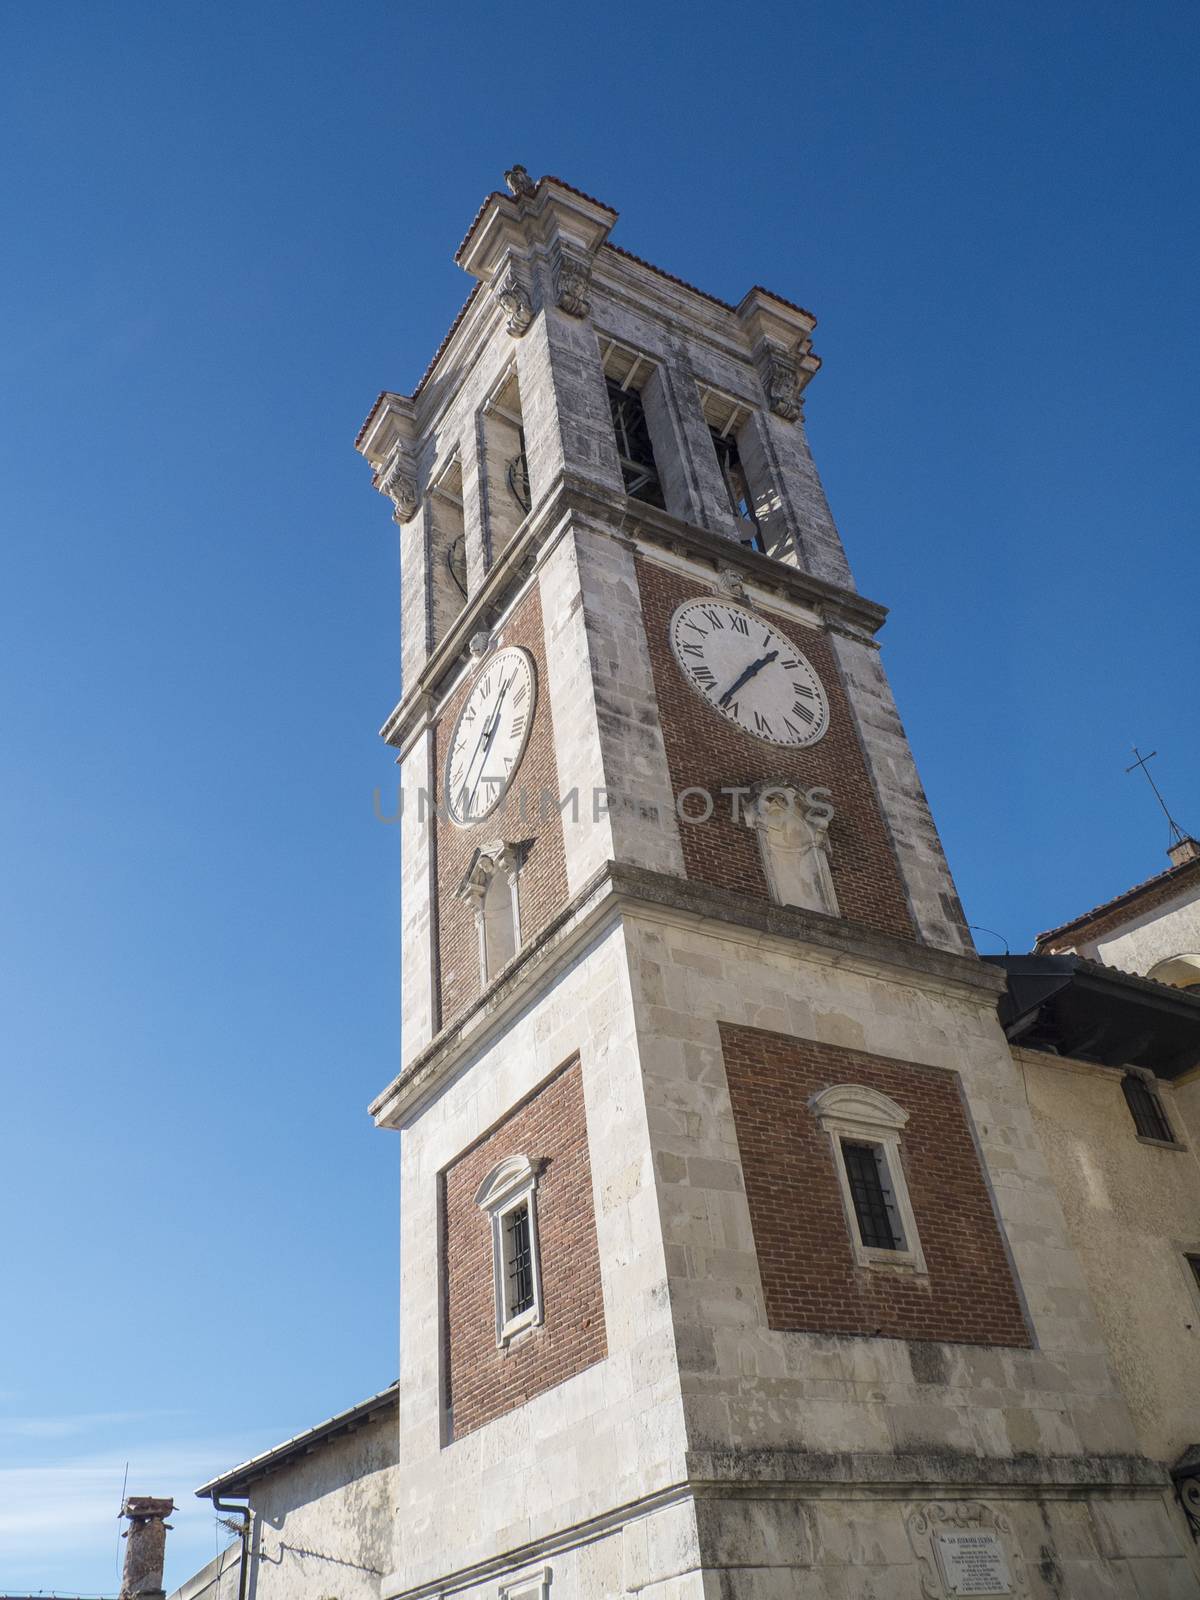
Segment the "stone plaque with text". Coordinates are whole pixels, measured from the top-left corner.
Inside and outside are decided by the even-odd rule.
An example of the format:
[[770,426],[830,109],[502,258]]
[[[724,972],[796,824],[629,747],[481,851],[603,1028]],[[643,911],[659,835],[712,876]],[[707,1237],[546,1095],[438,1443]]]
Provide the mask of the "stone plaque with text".
[[943,1579],[949,1596],[983,1596],[1012,1594],[1012,1586],[1006,1554],[1000,1538],[994,1532],[976,1531],[940,1531],[935,1536],[935,1545]]

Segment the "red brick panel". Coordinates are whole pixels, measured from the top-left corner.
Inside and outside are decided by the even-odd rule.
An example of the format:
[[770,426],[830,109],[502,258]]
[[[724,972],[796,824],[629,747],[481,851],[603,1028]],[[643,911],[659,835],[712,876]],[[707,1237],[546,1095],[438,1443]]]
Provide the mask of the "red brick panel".
[[720,716],[687,684],[672,655],[667,628],[675,608],[686,599],[711,595],[711,589],[640,557],[637,572],[670,775],[675,795],[694,785],[711,791],[716,807],[710,820],[680,827],[687,876],[711,885],[767,898],[768,890],[755,832],[731,816],[730,799],[719,795],[720,788],[775,779],[794,782],[805,789],[822,786],[831,790],[836,813],[829,831],[831,869],[842,916],[878,930],[912,938],[913,928],[895,857],[878,807],[832,652],[824,633],[764,608],[764,615],[807,656],[823,682],[830,702],[830,729],[814,746],[796,751],[763,743]]
[[[503,805],[476,825],[461,829],[448,820],[436,819],[438,898],[438,951],[441,987],[441,1023],[448,1026],[481,991],[477,928],[471,903],[455,898],[476,848],[500,838],[510,841],[534,840],[519,877],[521,933],[526,942],[535,936],[567,901],[567,886],[561,817],[554,806],[542,810],[542,792],[558,797],[558,784],[539,592],[534,588],[503,626],[503,646],[521,646],[531,653],[537,668],[537,697],[534,720],[524,754]],[[437,799],[443,804],[444,764],[455,721],[479,673],[471,673],[444,708],[437,725]]]
[[[721,1025],[723,1051],[770,1328],[1026,1347],[1031,1343],[954,1072],[726,1024]],[[888,1095],[910,1114],[901,1138],[902,1162],[928,1270],[927,1278],[856,1265],[830,1140],[808,1105],[814,1093],[838,1083],[859,1083]]]
[[[581,1071],[577,1059],[560,1070],[483,1139],[461,1155],[442,1173],[443,1265],[446,1341],[446,1403],[451,1407],[453,1439],[460,1438],[605,1358],[607,1347]],[[482,1181],[499,1161],[519,1153],[544,1164],[536,1196],[542,1282],[543,1323],[502,1351],[496,1345],[491,1222],[474,1198]]]

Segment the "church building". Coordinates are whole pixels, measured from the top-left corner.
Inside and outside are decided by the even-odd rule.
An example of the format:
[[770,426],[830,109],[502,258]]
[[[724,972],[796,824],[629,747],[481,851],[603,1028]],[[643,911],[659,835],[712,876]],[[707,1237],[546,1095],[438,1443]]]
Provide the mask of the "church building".
[[[974,949],[880,658],[883,606],[858,592],[806,440],[803,403],[818,366],[810,311],[757,285],[731,305],[613,244],[617,212],[562,180],[514,168],[478,210],[454,258],[473,281],[469,297],[412,394],[381,393],[356,439],[400,530],[402,697],[382,727],[402,772],[403,1039],[399,1071],[370,1107],[378,1128],[401,1134],[400,1368],[397,1385],[203,1487],[244,1532],[177,1600],[939,1600],[957,1594],[1167,1600],[1200,1595],[1196,1542],[1171,1471],[1200,1433],[1200,1097],[1200,921],[1200,861],[1189,855],[1159,881],[1044,937],[1032,956],[983,961]],[[1167,906],[1183,921],[1157,936]]]

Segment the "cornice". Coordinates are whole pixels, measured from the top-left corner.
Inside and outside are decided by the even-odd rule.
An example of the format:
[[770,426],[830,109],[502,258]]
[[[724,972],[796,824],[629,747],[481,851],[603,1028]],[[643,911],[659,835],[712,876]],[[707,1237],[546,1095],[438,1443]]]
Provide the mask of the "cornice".
[[368,1107],[378,1127],[399,1128],[470,1059],[485,1048],[569,966],[627,915],[693,927],[720,928],[722,938],[785,949],[802,958],[921,990],[965,998],[992,1010],[1004,986],[1003,976],[979,960],[867,929],[838,917],[787,907],[632,865],[608,861],[508,968],[454,1023],[440,1032]]

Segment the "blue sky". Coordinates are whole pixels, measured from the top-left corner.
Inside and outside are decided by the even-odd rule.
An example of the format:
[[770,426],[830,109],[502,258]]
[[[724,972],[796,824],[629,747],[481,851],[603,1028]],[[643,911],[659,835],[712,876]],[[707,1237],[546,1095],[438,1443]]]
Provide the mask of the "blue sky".
[[469,286],[450,258],[479,202],[512,161],[560,175],[618,208],[617,242],[729,300],[757,281],[814,309],[825,367],[809,392],[809,433],[862,590],[892,607],[885,657],[970,918],[1026,948],[1034,933],[1165,866],[1166,829],[1144,784],[1123,774],[1133,741],[1148,749],[1181,821],[1200,831],[1194,703],[1197,555],[1196,8],[1180,4],[845,5],[416,7],[398,4],[44,4],[5,7],[0,54],[3,518],[0,959],[8,1212],[0,1385],[0,1586],[116,1592],[116,1507],[127,1460],[130,1490],[182,1498],[167,1576],[176,1583],[215,1550],[212,1520],[190,1497],[202,1478],[382,1387],[396,1375],[397,1142],[372,1129],[364,1107],[397,1066],[398,831],[373,819],[372,789],[394,792],[393,766],[375,731],[397,696],[397,534],[350,442],[378,389],[411,389]]

